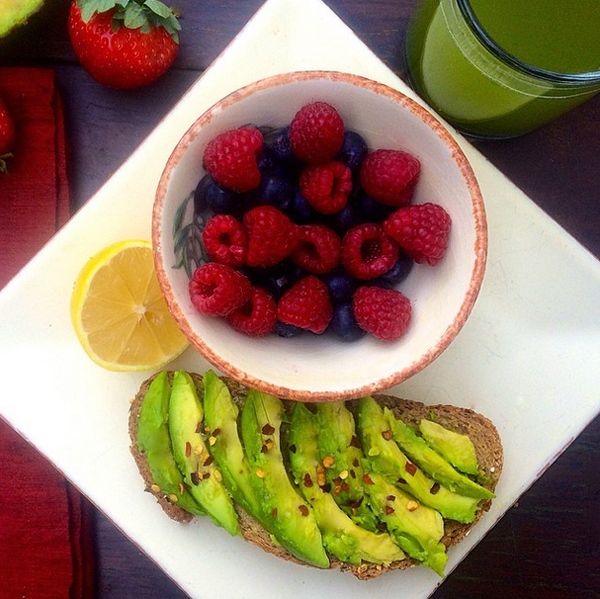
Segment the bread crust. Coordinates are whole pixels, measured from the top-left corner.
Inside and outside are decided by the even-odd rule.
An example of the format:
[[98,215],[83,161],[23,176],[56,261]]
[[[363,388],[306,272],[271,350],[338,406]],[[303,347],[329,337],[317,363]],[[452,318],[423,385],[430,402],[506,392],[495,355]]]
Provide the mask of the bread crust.
[[[479,466],[486,478],[484,486],[493,492],[502,474],[503,462],[503,450],[500,436],[495,426],[489,419],[470,409],[443,404],[432,405],[378,393],[375,398],[379,404],[390,409],[396,417],[411,425],[418,425],[421,419],[435,415],[435,421],[449,429],[469,436],[474,444]],[[129,433],[131,441],[130,449],[144,483],[146,491],[154,495],[159,505],[170,518],[181,523],[191,522],[195,517],[174,503],[154,485],[145,455],[137,449],[137,428],[142,401],[152,381],[158,375],[154,375],[142,383],[136,396],[132,399],[129,414]],[[311,567],[290,554],[281,546],[273,543],[269,533],[251,516],[236,505],[242,534],[245,540],[276,556],[301,565]],[[350,572],[361,580],[374,579],[388,570],[405,569],[419,564],[414,560],[409,558],[386,565],[364,563],[359,566],[344,563],[330,556],[330,568]],[[448,547],[458,544],[491,506],[491,500],[482,501],[473,523],[466,524],[444,519],[444,536],[441,541]],[[239,406],[243,405],[248,389],[229,377],[220,377],[229,389],[233,399]],[[203,380],[201,375],[189,372],[201,397],[203,393]],[[286,409],[295,403],[284,399]],[[347,404],[351,410],[356,401],[350,400]],[[173,379],[173,371],[168,371],[169,381]]]

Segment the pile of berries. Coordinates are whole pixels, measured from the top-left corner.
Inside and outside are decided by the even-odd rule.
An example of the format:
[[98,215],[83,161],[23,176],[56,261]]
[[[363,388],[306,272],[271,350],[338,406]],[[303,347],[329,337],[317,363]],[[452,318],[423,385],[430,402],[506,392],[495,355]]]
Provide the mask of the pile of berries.
[[324,102],[314,102],[299,109],[289,126],[280,129],[246,126],[222,133],[208,143],[202,161],[207,173],[194,192],[194,210],[208,219],[201,237],[210,261],[195,270],[189,285],[193,305],[203,314],[224,317],[237,331],[254,337],[274,333],[288,338],[306,330],[319,335],[328,330],[344,341],[353,341],[369,333],[382,340],[396,340],[406,332],[411,320],[411,301],[396,288],[408,275],[414,263],[436,264],[445,256],[451,223],[448,213],[436,203],[410,204],[420,175],[420,163],[413,155],[398,149],[369,149],[360,134],[346,129],[338,110]]

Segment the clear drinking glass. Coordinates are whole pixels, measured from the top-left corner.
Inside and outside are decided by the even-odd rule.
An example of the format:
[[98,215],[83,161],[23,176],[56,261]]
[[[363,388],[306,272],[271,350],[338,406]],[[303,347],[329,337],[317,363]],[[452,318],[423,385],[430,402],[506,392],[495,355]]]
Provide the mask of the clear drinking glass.
[[413,15],[407,32],[406,59],[407,74],[415,90],[442,116],[463,132],[474,137],[491,138],[513,137],[530,131],[568,111],[600,91],[600,0],[422,0]]

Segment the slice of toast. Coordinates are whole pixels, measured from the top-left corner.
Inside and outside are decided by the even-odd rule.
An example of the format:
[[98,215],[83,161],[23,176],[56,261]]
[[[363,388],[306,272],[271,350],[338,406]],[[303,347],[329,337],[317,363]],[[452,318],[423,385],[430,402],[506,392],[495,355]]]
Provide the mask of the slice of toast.
[[[472,410],[448,405],[427,405],[417,401],[407,400],[387,395],[374,395],[379,404],[389,408],[395,416],[410,425],[417,425],[422,418],[428,418],[434,413],[436,422],[449,429],[469,436],[474,444],[480,469],[485,478],[483,486],[493,491],[502,473],[503,461],[503,451],[500,437],[496,428],[490,420]],[[180,522],[189,522],[195,517],[181,508],[155,487],[145,456],[137,447],[137,427],[142,401],[154,377],[151,377],[142,384],[131,404],[129,419],[129,432],[131,440],[131,451],[145,484],[146,490],[155,496],[160,506],[170,518]],[[242,536],[265,551],[281,558],[303,565],[307,565],[291,555],[282,547],[272,542],[270,534],[253,518],[237,506]],[[409,558],[395,562],[387,566],[364,563],[359,566],[343,563],[330,556],[331,567],[350,572],[360,579],[367,580],[376,577],[389,570],[409,568],[419,563]],[[490,507],[492,500],[482,501],[474,522],[464,524],[445,519],[444,526],[445,533],[442,542],[448,547],[459,543]],[[243,405],[248,389],[231,378],[221,377],[230,391],[233,399],[239,406]],[[203,393],[202,375],[190,373],[201,398]],[[294,402],[283,401],[288,408]],[[352,409],[353,401],[349,401],[348,406]],[[173,372],[168,373],[172,381]]]

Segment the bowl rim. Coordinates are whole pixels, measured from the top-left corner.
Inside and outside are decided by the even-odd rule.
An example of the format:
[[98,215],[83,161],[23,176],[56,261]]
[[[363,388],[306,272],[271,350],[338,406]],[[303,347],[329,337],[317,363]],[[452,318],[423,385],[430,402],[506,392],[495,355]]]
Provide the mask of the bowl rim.
[[[169,310],[192,347],[210,363],[224,374],[249,387],[283,398],[307,402],[344,400],[366,396],[383,391],[408,379],[433,362],[452,342],[464,325],[474,306],[483,282],[488,250],[488,229],[484,202],[480,187],[472,167],[457,141],[445,125],[426,108],[402,92],[388,85],[360,75],[339,71],[317,70],[303,70],[282,73],[263,78],[246,85],[226,95],[202,113],[182,136],[170,155],[161,174],[154,200],[151,221],[155,268],[158,280]],[[475,240],[473,250],[475,257],[468,288],[460,307],[451,323],[431,348],[405,367],[387,376],[360,386],[342,390],[318,391],[307,389],[291,388],[257,378],[232,364],[204,342],[203,338],[193,330],[179,305],[174,301],[174,293],[163,258],[161,231],[161,219],[168,187],[174,168],[200,130],[224,109],[259,91],[299,81],[324,80],[341,82],[365,88],[394,100],[414,114],[430,128],[447,147],[465,182],[471,199],[471,206],[475,227]]]

